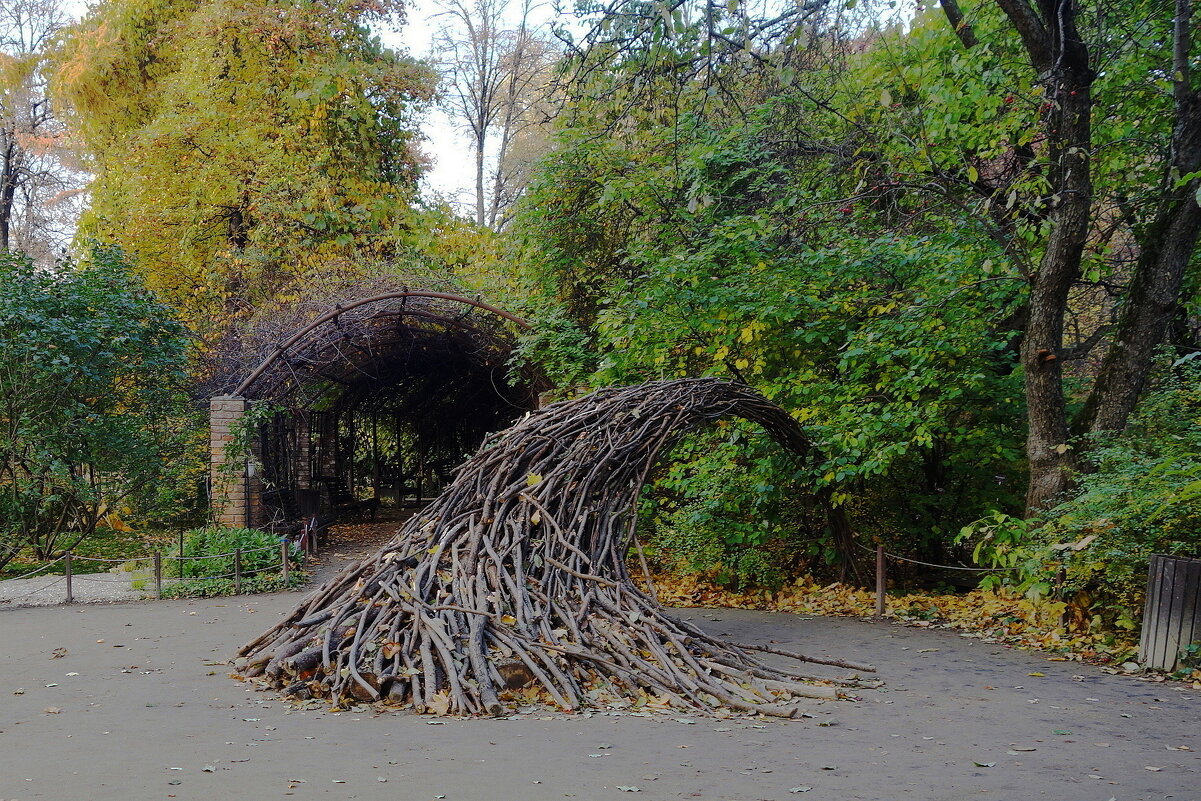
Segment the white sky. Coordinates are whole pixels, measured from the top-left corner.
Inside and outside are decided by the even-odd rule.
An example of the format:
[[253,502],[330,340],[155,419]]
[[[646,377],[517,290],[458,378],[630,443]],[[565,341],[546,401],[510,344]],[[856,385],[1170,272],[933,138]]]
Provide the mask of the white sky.
[[[423,192],[428,198],[443,197],[457,209],[465,211],[474,203],[474,158],[469,139],[456,130],[445,113],[440,108],[431,108],[422,129],[425,139],[423,150],[434,159],[434,166],[425,176]],[[411,0],[408,11],[408,22],[400,32],[384,32],[382,37],[386,44],[418,58],[429,57],[437,22],[433,17],[438,11],[432,0]]]

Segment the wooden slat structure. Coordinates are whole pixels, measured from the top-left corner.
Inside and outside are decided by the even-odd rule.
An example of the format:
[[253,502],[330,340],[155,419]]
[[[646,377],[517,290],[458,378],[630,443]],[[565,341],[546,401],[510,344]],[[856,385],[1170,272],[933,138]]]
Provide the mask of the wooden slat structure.
[[1181,665],[1181,655],[1190,645],[1201,640],[1201,559],[1160,555],[1154,555],[1149,559],[1148,586],[1140,646],[1140,661],[1145,667],[1167,671],[1176,671]]

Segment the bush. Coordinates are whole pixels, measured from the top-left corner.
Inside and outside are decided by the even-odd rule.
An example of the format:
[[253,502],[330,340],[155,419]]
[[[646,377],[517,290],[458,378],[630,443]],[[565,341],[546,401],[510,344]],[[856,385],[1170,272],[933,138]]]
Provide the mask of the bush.
[[[242,549],[242,593],[269,592],[298,586],[301,580],[297,573],[292,572],[287,583],[283,581],[280,561],[279,538],[274,534],[253,529],[206,527],[187,532],[183,545],[183,561],[169,557],[164,562],[164,574],[183,579],[164,587],[164,597],[208,597],[234,594],[235,550]],[[299,567],[302,555],[295,543],[289,546],[290,563]]]
[[795,470],[787,455],[751,426],[738,423],[719,423],[716,430],[689,435],[665,458],[644,492],[639,521],[649,557],[661,568],[676,574],[702,574],[721,586],[741,589],[753,586],[777,587],[792,577],[799,562],[833,561],[836,557],[822,533],[821,517],[807,521],[805,510],[786,503],[787,498],[805,497],[805,492],[791,486]]
[[36,267],[20,255],[0,254],[0,403],[4,425],[0,429],[0,567],[26,547],[41,561],[74,547],[104,523],[118,529],[135,499],[150,500],[153,488],[168,481],[184,453],[196,445],[185,411],[188,401],[184,389],[188,336],[169,309],[141,287],[118,250],[95,248],[84,262],[49,270]]
[[1136,617],[1144,600],[1148,556],[1154,553],[1198,557],[1201,551],[1201,369],[1187,368],[1165,380],[1146,395],[1124,433],[1099,440],[1089,457],[1094,471],[1081,477],[1076,497],[1052,509],[1038,535],[1049,563],[1063,565],[1066,591],[1085,593],[1104,611],[1125,620]]
[[1089,472],[1079,476],[1076,495],[1056,506],[1039,520],[1023,521],[999,514],[965,528],[960,537],[976,542],[976,559],[997,566],[1018,568],[1014,582],[1035,593],[1057,590],[1076,612],[1078,623],[1134,628],[1145,598],[1147,559],[1152,553],[1201,557],[1201,370],[1186,366],[1148,391],[1123,432],[1098,438],[1089,454]]

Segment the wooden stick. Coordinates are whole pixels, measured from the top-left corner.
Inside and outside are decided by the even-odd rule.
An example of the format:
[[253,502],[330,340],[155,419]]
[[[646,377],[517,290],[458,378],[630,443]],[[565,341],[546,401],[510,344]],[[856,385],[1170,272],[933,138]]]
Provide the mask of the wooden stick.
[[875,613],[877,617],[884,617],[886,606],[886,567],[885,554],[883,545],[878,545],[876,551],[876,608]]

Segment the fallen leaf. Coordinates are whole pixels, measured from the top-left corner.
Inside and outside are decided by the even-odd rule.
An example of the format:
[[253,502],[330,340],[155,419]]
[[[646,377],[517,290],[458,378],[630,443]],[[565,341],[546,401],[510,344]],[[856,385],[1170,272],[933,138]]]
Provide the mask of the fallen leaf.
[[1037,677],[1045,677],[1046,673],[1038,672],[1034,672],[1028,673],[1028,676]]
[[984,762],[974,761],[973,764],[978,767],[987,768],[995,767],[996,763],[994,762]]
[[790,793],[803,793],[811,791],[813,788],[810,786],[800,786],[791,788],[787,791]]
[[43,712],[46,714],[60,714],[62,710],[57,707],[52,706],[44,709]]
[[1145,770],[1156,772],[1160,771],[1164,768],[1153,766],[1144,766]]
[[622,786],[620,785],[615,787],[618,791],[627,792],[641,792],[640,788],[636,786]]

